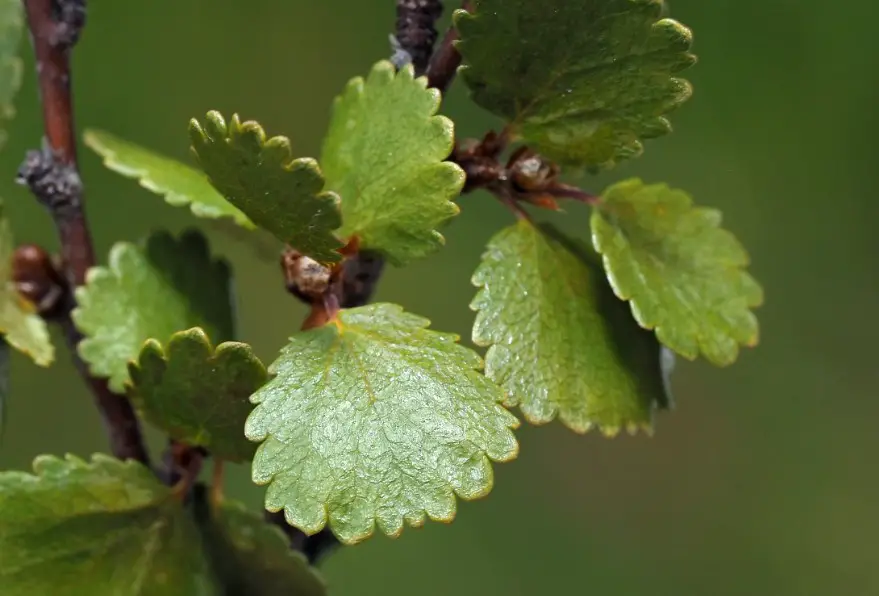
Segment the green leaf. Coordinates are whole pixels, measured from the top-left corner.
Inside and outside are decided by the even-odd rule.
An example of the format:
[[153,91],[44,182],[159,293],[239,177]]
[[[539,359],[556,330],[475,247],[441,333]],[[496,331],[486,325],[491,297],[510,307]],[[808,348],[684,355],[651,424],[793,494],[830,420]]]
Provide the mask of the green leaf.
[[207,447],[214,457],[235,461],[250,461],[257,446],[245,438],[243,432],[245,420],[252,408],[248,398],[267,381],[266,369],[247,344],[232,342],[222,343],[215,350],[203,330],[195,328],[173,334],[164,348],[158,341],[151,339],[144,344],[137,361],[128,364],[132,384],[130,394],[135,404],[148,420],[166,432],[173,438],[191,445]]
[[391,63],[383,61],[374,66],[366,81],[359,77],[352,80],[335,103],[331,123],[323,148],[321,160],[329,187],[342,197],[343,228],[339,232],[344,237],[359,236],[363,247],[382,251],[394,263],[400,265],[433,252],[444,244],[444,238],[435,229],[460,211],[452,200],[461,193],[466,174],[457,165],[447,161],[454,144],[453,124],[449,119],[437,115],[441,96],[436,89],[426,89],[426,78],[414,79],[412,66],[406,66],[397,73]]
[[200,547],[197,530],[169,489],[160,484],[149,469],[131,460],[124,463],[107,456],[96,455],[89,463],[70,456],[64,459],[41,455],[34,463],[34,475],[21,472],[0,472],[0,581],[4,596],[30,596],[36,594],[51,594],[55,596],[76,596],[87,594],[188,596],[216,594]]
[[127,366],[139,353],[144,342],[151,338],[164,341],[175,332],[200,326],[217,342],[233,338],[230,272],[225,260],[212,260],[206,239],[198,231],[187,231],[178,240],[165,231],[151,235],[143,248],[124,242],[116,244],[111,250],[108,267],[96,267],[89,271],[86,285],[76,289],[78,307],[73,313],[74,322],[86,337],[79,345],[79,352],[96,376],[109,377],[112,390],[122,392],[129,378]]
[[486,375],[504,388],[508,406],[519,405],[526,419],[533,424],[545,424],[557,417],[568,427],[582,433],[595,426],[610,436],[625,428],[632,432],[641,427],[650,430],[654,408],[666,403],[660,366],[660,347],[654,336],[639,327],[607,285],[599,264],[552,228],[542,231],[523,219],[494,236],[472,281],[480,290],[470,306],[477,311],[472,340],[479,346],[490,346],[486,356]]
[[87,130],[84,134],[84,143],[101,156],[106,167],[126,177],[135,179],[146,189],[164,196],[167,203],[175,207],[188,206],[195,216],[209,219],[230,218],[243,228],[252,229],[256,226],[242,212],[223,197],[211,184],[202,172],[184,164],[99,130]]
[[14,116],[13,100],[20,86],[22,77],[22,63],[18,56],[24,24],[21,0],[0,0],[0,149],[5,144],[5,134],[1,126]]
[[661,342],[688,359],[694,359],[701,353],[714,364],[727,365],[736,360],[740,345],[755,346],[759,337],[757,320],[750,308],[759,306],[764,301],[761,286],[743,269],[750,263],[747,253],[733,235],[720,227],[722,215],[717,210],[693,206],[691,198],[685,193],[662,184],[646,185],[640,180],[634,179],[613,185],[604,193],[603,201],[593,214],[591,223],[594,247],[603,255],[604,266],[614,291],[621,299],[630,301],[633,315],[642,327],[655,330]]
[[147,467],[130,460],[124,463],[105,455],[94,455],[90,463],[68,455],[65,459],[42,455],[34,461],[34,474],[19,472],[0,472],[0,582],[5,596],[106,594],[116,596],[211,596],[223,594],[322,596],[326,588],[301,554],[291,552],[282,533],[236,503],[224,503],[217,509],[206,503],[205,512],[188,512],[170,489],[161,484]]
[[271,512],[284,508],[288,522],[312,535],[328,525],[341,541],[353,544],[371,535],[376,524],[387,535],[398,536],[405,523],[419,527],[426,519],[450,522],[455,516],[455,493],[464,500],[485,496],[494,484],[490,460],[507,461],[514,458],[519,450],[511,429],[518,425],[517,419],[497,403],[504,398],[500,389],[476,371],[483,364],[476,353],[457,344],[457,336],[427,330],[428,321],[390,304],[376,304],[341,312],[337,319],[326,326],[295,334],[268,371],[276,376],[250,398],[257,406],[248,419],[244,432],[251,440],[264,441],[253,458],[252,477],[257,484],[268,484],[266,506]]
[[13,237],[8,221],[2,213],[2,205],[0,205],[0,334],[5,335],[5,340],[13,347],[33,359],[36,364],[46,367],[54,361],[54,350],[46,323],[35,311],[35,307],[19,294],[12,279],[12,259],[14,251]]
[[295,596],[321,596],[326,594],[326,587],[302,554],[291,549],[285,536],[278,528],[269,524],[261,517],[247,510],[239,503],[225,502],[219,510],[219,515],[210,515],[201,527],[204,547],[209,556],[215,573],[228,594],[255,596],[272,596],[284,594]]
[[11,353],[9,345],[5,338],[0,335],[0,440],[1,442],[6,428],[6,410],[8,402],[9,392],[10,368],[10,357]]
[[662,0],[544,0],[473,0],[474,14],[458,11],[455,18],[461,37],[458,47],[465,61],[462,76],[471,89],[474,101],[489,111],[509,120],[516,135],[546,156],[563,164],[584,165],[594,170],[612,167],[617,161],[639,155],[643,151],[642,140],[657,137],[672,130],[665,116],[691,96],[690,83],[672,76],[694,64],[695,58],[689,51],[692,41],[691,31],[674,20],[661,18]]
[[189,125],[193,151],[214,187],[256,224],[310,257],[325,262],[337,262],[342,256],[335,250],[342,246],[332,232],[341,225],[337,195],[324,191],[324,179],[316,160],[309,158],[293,159],[289,138],[278,136],[267,139],[264,130],[257,122],[247,121],[242,124],[235,114],[228,125],[220,113],[213,111],[207,114],[204,125],[193,119]]

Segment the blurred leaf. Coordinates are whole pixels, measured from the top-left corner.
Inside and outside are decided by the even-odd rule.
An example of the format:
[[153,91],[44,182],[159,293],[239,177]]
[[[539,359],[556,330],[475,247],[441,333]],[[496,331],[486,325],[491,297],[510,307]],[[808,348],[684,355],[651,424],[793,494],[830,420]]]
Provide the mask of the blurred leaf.
[[0,581],[4,596],[29,596],[39,594],[58,596],[77,596],[85,594],[194,596],[215,594],[194,525],[167,487],[160,484],[149,469],[131,460],[124,463],[105,455],[95,455],[90,463],[70,456],[63,460],[52,456],[39,456],[34,463],[34,475],[22,472],[0,472]]
[[692,32],[674,20],[661,18],[662,0],[544,0],[473,0],[474,13],[456,12],[456,22],[462,38],[458,47],[466,62],[461,74],[471,89],[475,103],[510,121],[517,136],[548,157],[565,164],[586,166],[593,170],[612,167],[617,161],[639,155],[643,150],[641,140],[660,136],[672,130],[664,116],[691,96],[690,83],[672,76],[696,62],[690,51]]
[[257,446],[245,438],[243,433],[245,419],[252,409],[248,398],[267,381],[266,369],[247,344],[232,342],[223,343],[214,349],[203,330],[196,328],[173,334],[165,347],[154,339],[147,340],[140,353],[138,361],[128,364],[132,384],[130,394],[135,404],[148,420],[177,440],[187,444],[208,448],[214,457],[234,461],[250,461]]
[[654,329],[660,341],[686,358],[694,359],[701,353],[715,365],[728,365],[736,359],[740,345],[753,346],[758,343],[758,322],[750,308],[759,306],[764,298],[762,288],[744,269],[749,263],[748,255],[735,237],[721,227],[721,214],[717,210],[692,206],[692,199],[683,191],[671,189],[665,184],[645,185],[641,180],[633,179],[616,184],[605,191],[602,203],[594,211],[591,223],[595,248],[602,254],[607,275],[617,296],[631,302],[631,309],[637,322],[646,329]]
[[126,242],[117,243],[111,250],[108,267],[96,267],[89,271],[87,285],[76,289],[78,306],[73,313],[74,322],[86,337],[79,345],[79,352],[96,376],[109,377],[111,389],[121,393],[128,379],[128,363],[137,357],[144,342],[150,338],[165,341],[175,332],[198,326],[203,328],[216,342],[233,338],[233,320],[230,273],[226,261],[211,259],[206,238],[196,231],[187,231],[177,240],[165,231],[149,236],[144,249]]
[[316,160],[309,158],[293,159],[289,138],[278,136],[268,139],[262,127],[254,121],[241,122],[236,114],[227,125],[221,114],[214,111],[207,114],[203,125],[193,118],[189,126],[193,150],[214,187],[258,225],[312,258],[326,262],[339,261],[341,244],[332,232],[341,225],[337,196],[331,192],[324,192],[324,179]]
[[414,79],[411,64],[397,72],[391,63],[383,61],[374,66],[366,81],[359,77],[352,80],[335,103],[331,124],[324,144],[321,161],[329,186],[342,197],[343,226],[339,234],[346,238],[357,234],[365,248],[381,251],[394,263],[400,265],[433,252],[444,244],[444,238],[434,229],[460,211],[452,200],[460,194],[465,178],[464,172],[455,164],[443,160],[449,157],[454,143],[453,124],[448,118],[436,115],[440,101],[439,91],[426,88],[426,78]]
[[10,366],[10,358],[11,352],[9,346],[4,337],[0,336],[0,440],[1,442],[6,428],[6,410],[8,402],[9,394]]
[[20,86],[22,77],[22,63],[18,56],[24,24],[24,19],[21,0],[0,0],[0,149],[5,144],[5,133],[1,127],[14,116],[13,100]]
[[604,281],[600,265],[574,252],[573,243],[549,236],[524,219],[494,236],[472,280],[480,289],[470,307],[478,312],[473,331],[474,344],[490,347],[486,356],[486,375],[504,387],[508,406],[520,406],[527,421],[543,425],[558,416],[567,427],[583,433],[594,426],[613,436],[621,429],[651,428],[653,408],[666,402],[660,368],[660,346],[652,334],[640,329]]
[[126,177],[138,180],[141,186],[155,193],[163,195],[168,204],[176,207],[188,205],[192,213],[197,217],[213,219],[227,217],[232,219],[239,225],[252,230],[255,226],[242,212],[220,195],[201,171],[114,136],[106,132],[88,129],[84,134],[84,143],[101,156],[106,167]]
[[33,359],[36,364],[46,367],[54,361],[54,350],[46,323],[35,311],[35,307],[19,294],[12,279],[12,259],[14,251],[13,238],[9,223],[2,212],[2,205],[0,205],[0,332],[11,346]]
[[275,376],[251,398],[258,405],[246,422],[246,435],[254,441],[264,441],[254,457],[252,475],[256,484],[268,484],[265,507],[273,512],[284,508],[288,522],[311,535],[328,525],[343,543],[355,543],[371,535],[377,522],[380,531],[392,536],[400,535],[405,522],[420,527],[426,518],[449,522],[455,517],[455,495],[468,500],[486,495],[494,484],[490,459],[504,462],[515,457],[519,448],[511,429],[518,425],[517,419],[497,403],[503,399],[501,390],[476,371],[482,364],[476,353],[456,343],[458,337],[425,329],[429,322],[390,304],[378,304],[344,311],[326,326],[295,334],[268,371]]
[[218,516],[210,516],[203,520],[201,529],[204,547],[217,577],[228,595],[271,596],[286,594],[293,596],[321,596],[326,594],[326,588],[322,580],[302,554],[291,549],[286,538],[279,528],[269,524],[261,517],[249,511],[241,504],[232,502],[223,502]]

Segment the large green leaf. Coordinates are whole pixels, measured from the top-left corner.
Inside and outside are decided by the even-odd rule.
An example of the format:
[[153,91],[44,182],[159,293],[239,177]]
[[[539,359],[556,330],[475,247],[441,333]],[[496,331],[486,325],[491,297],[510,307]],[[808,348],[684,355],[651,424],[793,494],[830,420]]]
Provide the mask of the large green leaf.
[[342,196],[343,227],[339,234],[346,237],[357,235],[364,247],[381,251],[397,265],[433,252],[443,244],[443,238],[436,228],[460,211],[452,201],[461,191],[466,176],[459,166],[445,160],[450,154],[454,143],[453,124],[448,118],[436,115],[440,101],[439,91],[426,88],[426,78],[415,79],[411,65],[403,68],[397,73],[391,63],[383,61],[375,65],[365,82],[361,77],[353,79],[335,103],[330,127],[323,148],[321,160],[329,187]]
[[151,338],[166,341],[174,332],[201,326],[215,342],[233,338],[230,272],[226,261],[212,259],[206,239],[197,231],[187,231],[178,240],[165,231],[151,235],[143,248],[124,242],[116,244],[111,250],[108,267],[96,267],[89,271],[86,285],[76,289],[78,307],[73,313],[74,322],[86,337],[79,345],[79,352],[96,376],[109,377],[111,389],[121,392],[129,378],[127,366],[139,353],[144,342]]
[[2,205],[0,205],[0,332],[11,346],[28,355],[40,366],[49,366],[54,359],[54,347],[51,342],[47,326],[42,318],[35,312],[35,308],[19,294],[12,279],[12,259],[14,251],[13,237],[8,221],[2,213]]
[[95,455],[89,463],[71,456],[64,459],[42,455],[34,461],[34,474],[19,472],[0,472],[0,584],[4,596],[27,596],[49,594],[56,596],[218,596],[225,594],[318,596],[325,593],[323,585],[300,554],[291,553],[280,531],[234,502],[215,508],[207,504],[205,515],[196,515],[184,508],[171,489],[161,484],[149,469],[134,461],[122,462],[105,455]]
[[641,180],[633,179],[613,185],[603,194],[603,200],[592,216],[593,243],[602,256],[607,275],[617,296],[631,302],[631,309],[637,322],[646,329],[654,329],[660,341],[686,358],[693,359],[701,353],[710,361],[718,365],[728,365],[736,359],[740,345],[753,346],[758,342],[758,322],[751,309],[762,304],[763,292],[759,284],[744,270],[750,259],[734,235],[720,227],[722,214],[714,209],[695,207],[687,194],[663,184],[645,185]]
[[462,38],[458,47],[466,62],[462,74],[478,104],[510,121],[516,134],[548,157],[570,165],[584,165],[594,170],[613,166],[618,160],[638,155],[643,151],[641,140],[661,136],[672,129],[664,116],[691,96],[690,83],[672,76],[692,65],[696,59],[689,52],[692,40],[690,30],[673,20],[661,18],[662,0],[473,0],[474,14],[458,11],[455,19]]
[[21,84],[22,72],[22,63],[18,56],[21,40],[24,22],[21,0],[0,0],[0,149],[4,145],[5,135],[2,126],[14,116],[13,100]]
[[212,515],[201,524],[204,547],[216,576],[225,589],[226,595],[267,596],[278,596],[288,594],[292,596],[323,596],[326,592],[326,586],[301,553],[291,550],[288,541],[280,529],[267,523],[263,518],[247,510],[241,504],[224,501],[218,515]]
[[567,427],[582,433],[595,426],[611,436],[622,429],[650,428],[654,407],[666,404],[660,365],[660,347],[654,336],[639,327],[607,285],[600,266],[553,229],[540,230],[524,219],[497,234],[490,242],[472,281],[481,289],[470,306],[478,312],[473,331],[474,344],[490,347],[486,356],[486,375],[503,386],[510,406],[519,405],[527,421],[541,425],[558,417]]
[[230,218],[243,227],[251,229],[256,226],[241,211],[220,195],[202,172],[182,163],[99,130],[87,130],[84,134],[84,142],[103,158],[103,162],[106,167],[126,177],[138,180],[141,186],[153,192],[164,196],[167,203],[173,206],[188,206],[193,214],[199,217],[214,219],[225,217]]
[[265,367],[246,343],[230,342],[220,344],[215,350],[202,329],[196,328],[173,334],[165,346],[152,338],[144,344],[137,361],[128,364],[132,383],[130,394],[135,404],[148,420],[166,432],[173,438],[191,445],[207,447],[214,457],[235,461],[250,460],[257,446],[243,436],[244,423],[252,408],[248,398],[268,380]]
[[34,461],[34,475],[21,472],[0,472],[0,584],[4,596],[31,596],[39,594],[58,596],[104,595],[111,596],[191,596],[216,594],[199,542],[197,530],[169,489],[159,483],[149,469],[131,460],[125,463],[106,456],[95,455],[90,463],[68,456],[65,460],[43,455]]
[[203,125],[194,119],[189,123],[193,151],[214,187],[256,224],[310,257],[325,262],[337,262],[342,256],[335,250],[342,246],[332,232],[341,225],[337,195],[323,190],[324,179],[316,160],[309,158],[293,158],[289,138],[278,136],[267,139],[264,130],[257,122],[247,121],[242,123],[235,114],[228,124],[218,112],[212,111],[207,114]]
[[504,398],[500,389],[476,371],[483,364],[476,353],[457,344],[457,336],[427,330],[428,321],[388,303],[342,311],[336,320],[323,327],[295,334],[268,371],[276,376],[251,398],[258,405],[248,419],[245,432],[250,439],[263,442],[253,460],[252,475],[256,484],[267,484],[266,507],[273,512],[284,508],[288,522],[312,535],[327,524],[343,543],[354,543],[371,535],[376,524],[386,535],[399,535],[405,523],[419,527],[427,518],[449,522],[455,515],[455,494],[467,500],[487,495],[494,481],[490,460],[505,461],[515,458],[518,448],[512,430],[519,422],[498,403]]

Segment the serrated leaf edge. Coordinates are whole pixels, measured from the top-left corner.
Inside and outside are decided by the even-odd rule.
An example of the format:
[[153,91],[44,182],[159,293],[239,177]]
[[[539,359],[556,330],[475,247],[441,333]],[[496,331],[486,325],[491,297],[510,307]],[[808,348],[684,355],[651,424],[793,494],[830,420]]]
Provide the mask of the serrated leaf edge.
[[[687,79],[670,75],[670,80],[681,86],[674,100],[664,107],[663,111],[655,116],[657,124],[661,125],[664,131],[650,135],[640,135],[632,143],[630,153],[613,157],[604,162],[585,166],[581,164],[565,164],[575,169],[584,168],[594,174],[609,170],[615,167],[622,161],[642,156],[644,152],[644,141],[664,136],[673,132],[673,126],[667,116],[679,109],[692,97],[694,90],[692,83]],[[688,56],[689,63],[672,72],[678,73],[693,67],[698,63],[698,57],[690,51],[693,43],[692,29],[675,19],[661,16],[663,0],[646,0],[659,6],[657,20],[652,23],[651,29],[673,26],[687,39],[687,49],[681,52]],[[474,5],[472,12],[462,8],[456,9],[452,14],[453,26],[460,30],[459,23],[464,20],[479,19],[478,8]],[[516,142],[523,141],[523,136],[519,133],[516,121],[510,120],[508,124],[509,141]],[[458,69],[458,74],[463,78],[467,77],[466,73],[471,67],[464,59]],[[464,40],[459,38],[453,41],[453,46],[460,52],[460,46]],[[505,120],[504,116],[498,116]]]
[[[744,246],[732,232],[721,227],[722,221],[722,211],[713,208],[696,206],[690,194],[683,190],[671,187],[668,183],[662,182],[647,184],[642,179],[635,177],[617,183],[609,188],[632,187],[640,187],[644,189],[654,189],[659,192],[679,193],[686,198],[688,209],[713,214],[712,229],[723,233],[732,239],[737,245],[744,257],[740,264],[736,265],[741,274],[751,279],[761,289],[760,300],[746,303],[749,310],[762,306],[764,298],[762,287],[746,269],[750,264],[750,255]],[[602,243],[594,231],[594,227],[590,221],[592,245],[601,256],[602,266],[613,291],[616,296],[629,304],[631,314],[639,326],[646,330],[654,332],[662,345],[678,355],[692,362],[705,355],[698,342],[695,351],[688,352],[669,346],[659,338],[660,331],[658,325],[645,322],[638,300],[628,293],[622,290],[609,258],[602,249]],[[724,361],[706,358],[715,366],[724,367],[734,364],[741,352],[741,347],[755,348],[760,342],[760,329],[758,325],[752,340],[744,343],[736,342],[731,359]],[[600,212],[611,213],[602,199],[594,207],[592,219],[603,217]]]
[[[164,198],[167,204],[176,207],[189,207],[190,212],[196,217],[208,219],[229,219],[245,229],[252,230],[257,227],[246,215],[225,199],[210,183],[204,173],[192,168],[194,172],[202,175],[211,191],[237,211],[235,215],[219,212],[215,208],[206,205],[172,189],[166,188],[156,183],[148,170],[130,166],[120,160],[116,151],[108,147],[101,141],[100,136],[117,138],[104,130],[88,129],[83,132],[83,142],[100,157],[103,165],[108,169],[126,178],[133,179],[143,188]],[[176,161],[171,158],[157,153],[144,147],[143,150],[148,151],[170,161]],[[191,167],[181,162],[178,162],[180,166]],[[129,142],[119,138],[120,141]]]
[[[356,76],[349,80],[342,92],[334,98],[332,106],[333,113],[337,110],[339,105],[349,100],[362,101],[369,83],[377,80],[384,86],[392,85],[401,80],[403,85],[412,81],[430,94],[432,104],[426,115],[427,122],[440,122],[444,130],[448,132],[448,156],[430,167],[445,168],[457,174],[458,184],[455,192],[451,197],[459,197],[466,182],[466,172],[456,163],[450,160],[455,144],[455,124],[451,119],[439,112],[442,102],[442,93],[437,89],[429,86],[429,81],[426,75],[415,77],[414,66],[410,63],[398,69],[389,60],[381,60],[374,64],[366,76]],[[447,211],[445,217],[434,225],[438,227],[448,223],[461,212],[460,206],[453,200],[446,200],[444,206]],[[446,237],[435,228],[430,230],[431,237],[437,242],[438,248],[446,246]],[[379,247],[371,247],[386,255],[392,264],[399,266],[407,264],[392,257]],[[434,251],[414,256],[409,261],[431,255]],[[355,230],[351,236],[358,236]],[[346,226],[343,220],[341,229]]]
[[[580,435],[585,435],[596,428],[605,438],[616,438],[624,428],[630,436],[635,436],[640,431],[649,437],[654,436],[654,427],[652,423],[631,423],[620,426],[602,425],[591,422],[583,428],[574,428],[563,421],[559,416],[559,408],[557,404],[551,418],[545,420],[532,417],[521,408],[521,400],[513,401],[509,398],[507,392],[488,371],[484,369],[484,364],[482,369],[487,378],[502,388],[505,397],[503,403],[504,407],[511,408],[515,407],[529,424],[538,427],[557,422],[566,428]],[[476,313],[471,333],[471,340],[474,345],[488,349],[482,363],[489,359],[491,353],[496,350],[497,344],[477,334],[480,320],[485,318],[485,309],[479,307],[479,303],[484,303],[483,299],[488,289],[488,280],[481,279],[481,265],[489,251],[485,249],[480,259],[480,263],[470,279],[471,283],[478,291],[468,306],[470,310]],[[545,234],[539,227],[535,227],[537,234]],[[652,406],[653,413],[657,410],[655,402]],[[532,221],[528,225],[534,225]]]
[[[489,480],[483,490],[472,495],[462,496],[451,484],[445,483],[453,495],[451,511],[448,517],[430,515],[426,510],[422,509],[418,518],[412,521],[405,518],[399,529],[392,533],[380,532],[393,539],[399,538],[406,527],[417,528],[423,527],[428,519],[435,522],[450,524],[456,519],[458,507],[458,499],[465,502],[477,501],[488,496],[494,488],[494,470],[493,463],[507,463],[516,459],[520,451],[520,444],[517,437],[513,434],[514,448],[508,456],[495,459],[489,456],[485,451],[481,451],[482,460],[488,462]],[[431,319],[406,311],[402,306],[392,303],[374,303],[368,306],[383,306],[394,312],[403,314],[410,317],[415,328],[429,331],[443,340],[457,345],[469,351],[474,358],[473,371],[480,375],[484,369],[484,359],[476,352],[460,343],[460,334],[437,331],[430,328]],[[340,542],[349,546],[361,543],[375,535],[378,524],[375,518],[367,533],[350,539],[344,539],[336,533],[330,522],[329,510],[326,503],[321,503],[323,513],[320,525],[310,528],[302,528],[292,519],[286,507],[274,507],[264,504],[266,510],[272,513],[283,511],[286,523],[311,537],[328,527]],[[512,432],[520,427],[521,421],[505,407],[503,401],[493,401],[508,414],[510,424],[506,427]],[[273,434],[267,433],[261,436],[245,433],[249,440],[259,443],[258,451],[263,450],[263,443]],[[336,317],[325,324],[335,326],[341,335],[344,331],[345,324]],[[259,482],[252,475],[251,480],[258,486],[268,486],[275,480],[273,475],[263,482]],[[277,358],[267,369],[272,378],[276,373]],[[256,406],[251,415],[263,404],[256,399],[257,391],[250,399]],[[268,386],[268,382],[260,390]]]
[[[154,478],[153,473],[144,465],[134,459],[120,460],[104,453],[93,453],[90,459],[85,459],[67,452],[63,457],[49,454],[42,454],[35,457],[31,466],[31,471],[9,470],[0,472],[0,483],[6,478],[16,477],[20,479],[26,479],[37,480],[55,475],[77,471],[90,471],[102,469],[123,474],[129,471],[134,471],[147,474],[149,478]],[[156,480],[155,487],[157,491],[169,490]]]
[[[149,338],[143,342],[136,358],[131,360],[127,364],[129,375],[125,385],[125,390],[130,401],[134,404],[140,415],[155,426],[167,431],[171,437],[190,445],[211,448],[199,442],[189,442],[184,438],[177,436],[173,429],[167,429],[166,425],[155,422],[145,412],[143,405],[143,399],[138,392],[138,382],[137,377],[143,369],[143,359],[149,353],[161,359],[166,368],[170,360],[170,354],[173,344],[193,339],[199,343],[205,350],[207,360],[212,360],[228,352],[235,352],[244,355],[250,363],[258,366],[265,374],[267,383],[270,377],[264,364],[255,353],[252,347],[247,343],[235,341],[226,341],[214,346],[206,332],[200,326],[175,332],[164,343],[154,338]],[[242,425],[242,438],[245,438]],[[237,462],[224,458],[228,461]]]
[[[204,126],[195,118],[191,119],[189,125],[190,137],[195,141],[197,135],[199,142],[210,142],[216,139],[228,144],[232,136],[240,136],[247,131],[255,133],[258,139],[260,148],[273,147],[278,149],[284,156],[282,168],[289,171],[299,168],[309,170],[323,181],[323,189],[315,195],[316,199],[329,202],[339,214],[339,221],[341,225],[340,197],[334,192],[326,189],[326,181],[317,159],[310,157],[294,157],[291,143],[289,137],[281,135],[269,137],[260,123],[250,119],[242,122],[238,114],[234,112],[228,124],[220,111],[211,110],[206,113]],[[201,163],[195,148],[191,147],[191,152],[199,164]],[[342,242],[338,242],[337,250],[344,246]],[[335,260],[329,262],[336,262],[341,259],[341,253]],[[278,238],[285,243],[290,239]]]

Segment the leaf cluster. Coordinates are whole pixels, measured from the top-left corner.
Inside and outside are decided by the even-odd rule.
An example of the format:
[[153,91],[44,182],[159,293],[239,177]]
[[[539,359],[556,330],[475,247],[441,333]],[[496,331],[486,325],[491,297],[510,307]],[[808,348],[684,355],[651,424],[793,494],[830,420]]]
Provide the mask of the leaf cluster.
[[[440,113],[442,95],[411,69],[379,61],[366,76],[352,79],[335,102],[319,159],[297,156],[288,137],[269,135],[259,123],[213,111],[189,123],[189,147],[197,165],[188,165],[100,130],[86,131],[85,140],[109,168],[197,216],[269,233],[286,246],[283,260],[288,288],[310,306],[312,314],[266,367],[248,344],[236,340],[233,278],[228,263],[214,255],[201,232],[156,232],[140,243],[118,242],[75,292],[74,323],[84,337],[77,349],[93,375],[102,378],[177,445],[222,461],[250,463],[253,482],[266,486],[265,507],[309,536],[328,528],[342,543],[355,544],[378,531],[396,537],[404,527],[454,519],[457,499],[480,499],[493,488],[493,463],[511,461],[518,454],[516,409],[534,426],[557,420],[576,433],[652,432],[656,411],[671,407],[669,380],[675,354],[727,366],[759,339],[754,309],[763,299],[762,289],[746,270],[748,255],[714,210],[699,206],[683,191],[630,178],[594,195],[559,180],[560,166],[596,173],[642,153],[645,141],[671,131],[667,116],[691,95],[691,86],[677,75],[694,63],[690,29],[666,17],[662,0],[472,0],[469,10],[455,13],[462,77],[475,103],[505,120],[504,131],[473,146],[456,139],[453,121]],[[32,474],[0,473],[0,582],[14,594],[44,590],[69,575],[64,594],[88,589],[74,567],[88,559],[114,593],[214,594],[218,585],[264,594],[294,585],[304,594],[322,594],[323,588],[275,531],[237,506],[184,480],[181,494],[164,486],[143,466],[97,455],[92,461],[40,457]],[[484,350],[484,358],[452,334],[430,330],[428,320],[389,302],[343,309],[347,268],[367,251],[401,267],[433,253],[445,244],[439,230],[461,211],[454,199],[475,188],[489,190],[514,212],[516,221],[493,235],[474,274],[472,343]],[[53,358],[43,322],[17,293],[7,265],[0,266],[0,328],[8,342],[46,365]],[[589,203],[577,238],[539,220],[533,207],[559,208],[561,198]],[[41,558],[24,555],[59,527],[58,549]],[[0,263],[10,263],[12,246],[7,224],[0,221]],[[15,60],[0,36],[0,72]],[[0,86],[0,118],[9,92]],[[461,157],[482,159],[479,171]]]

